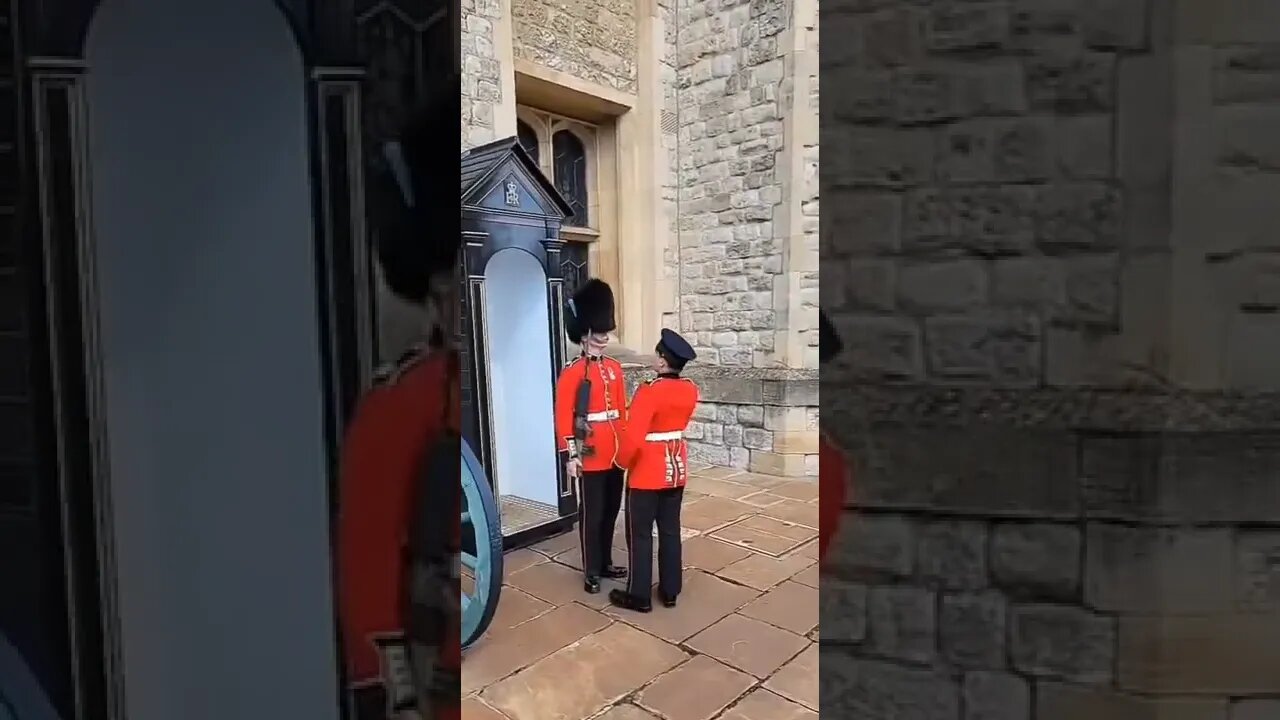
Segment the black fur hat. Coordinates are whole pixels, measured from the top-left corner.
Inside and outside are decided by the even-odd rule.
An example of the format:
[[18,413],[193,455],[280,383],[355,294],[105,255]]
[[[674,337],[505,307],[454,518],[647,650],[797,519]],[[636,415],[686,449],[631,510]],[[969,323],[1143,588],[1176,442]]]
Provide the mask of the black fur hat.
[[598,279],[590,279],[585,282],[568,302],[565,313],[565,326],[569,341],[580,345],[584,337],[590,333],[606,333],[616,330],[615,304],[613,291],[608,284]]
[[456,267],[461,240],[459,202],[460,185],[458,179],[460,163],[455,144],[440,140],[457,136],[457,110],[445,93],[437,93],[415,110],[397,140],[381,148],[375,173],[370,179],[370,201],[375,234],[375,251],[387,285],[395,295],[410,303],[423,304],[437,276]]
[[843,343],[834,329],[825,313],[819,310],[819,345],[820,361],[825,364],[843,351]]

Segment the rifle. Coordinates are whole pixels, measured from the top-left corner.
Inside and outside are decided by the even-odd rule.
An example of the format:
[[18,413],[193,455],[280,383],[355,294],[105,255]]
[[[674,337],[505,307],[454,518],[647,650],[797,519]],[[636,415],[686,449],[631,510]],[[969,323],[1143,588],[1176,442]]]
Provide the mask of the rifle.
[[588,416],[591,391],[591,381],[584,377],[576,391],[573,419],[573,437],[578,450],[579,459],[594,455],[594,448],[588,447],[586,443],[589,430]]

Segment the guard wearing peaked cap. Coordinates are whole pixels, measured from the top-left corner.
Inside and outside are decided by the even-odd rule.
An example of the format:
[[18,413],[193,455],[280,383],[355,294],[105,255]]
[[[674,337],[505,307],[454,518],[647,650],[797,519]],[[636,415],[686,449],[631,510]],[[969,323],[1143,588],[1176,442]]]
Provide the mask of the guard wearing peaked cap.
[[618,607],[648,613],[652,608],[652,585],[653,529],[656,523],[659,542],[658,555],[658,593],[665,607],[674,607],[682,588],[681,506],[688,477],[688,449],[684,433],[699,401],[699,388],[681,374],[687,363],[695,359],[696,354],[688,342],[676,332],[664,328],[655,351],[653,366],[658,375],[636,391],[631,406],[619,456],[620,463],[627,469],[626,523],[631,573],[627,588],[610,591],[610,602]]
[[602,578],[623,578],[628,570],[613,564],[613,537],[622,500],[624,474],[617,462],[620,437],[626,422],[625,388],[621,363],[605,354],[611,332],[616,329],[614,294],[609,285],[599,279],[590,279],[576,292],[565,308],[564,322],[569,339],[581,348],[581,354],[566,366],[557,379],[555,397],[555,424],[559,447],[567,476],[577,485],[579,500],[579,535],[586,593],[600,593]]
[[[823,427],[820,431],[819,476],[819,554],[824,561],[827,549],[837,530],[844,508],[846,485],[851,479],[843,453],[831,441]],[[824,365],[842,352],[843,344],[826,315],[820,311],[820,363]]]

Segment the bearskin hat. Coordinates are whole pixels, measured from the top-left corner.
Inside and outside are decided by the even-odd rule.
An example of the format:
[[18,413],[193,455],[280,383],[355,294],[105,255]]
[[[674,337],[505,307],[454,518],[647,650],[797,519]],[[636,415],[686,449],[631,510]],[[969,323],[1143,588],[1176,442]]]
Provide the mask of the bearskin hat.
[[457,110],[447,92],[437,92],[415,110],[395,141],[382,147],[376,172],[370,178],[370,202],[375,235],[375,252],[388,288],[402,300],[422,305],[436,277],[456,267],[461,242],[459,196],[451,194],[461,186],[458,181],[459,161],[455,146],[439,138],[456,136]]
[[843,344],[837,333],[824,312],[819,311],[819,346],[820,362],[825,363],[837,356],[843,349]]
[[565,315],[565,328],[570,341],[580,345],[584,337],[591,333],[605,333],[614,331],[616,327],[614,295],[610,285],[598,279],[589,279],[581,286],[567,304]]

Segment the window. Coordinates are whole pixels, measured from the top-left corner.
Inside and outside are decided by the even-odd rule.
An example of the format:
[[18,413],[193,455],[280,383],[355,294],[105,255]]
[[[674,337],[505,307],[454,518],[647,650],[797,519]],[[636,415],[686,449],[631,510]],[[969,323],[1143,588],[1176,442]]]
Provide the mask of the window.
[[570,224],[583,227],[590,227],[590,220],[588,211],[587,162],[586,152],[582,142],[574,133],[567,130],[559,130],[553,137],[553,174],[555,185],[573,210],[573,216],[570,220]]
[[534,128],[522,120],[517,121],[517,129],[518,141],[521,146],[529,155],[534,162],[540,165],[540,152],[538,135]]
[[595,216],[596,174],[597,128],[590,124],[527,107],[518,107],[517,137],[520,144],[550,180],[571,207],[573,214],[565,223],[568,239],[591,239],[599,232],[599,218]]

